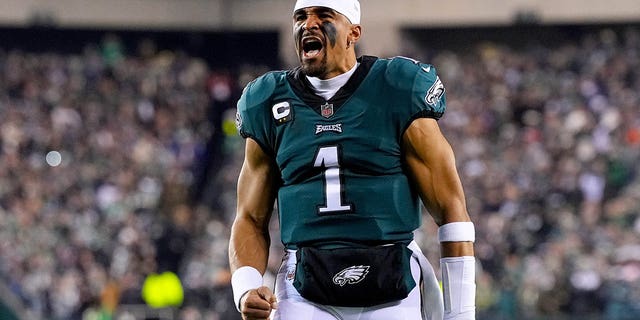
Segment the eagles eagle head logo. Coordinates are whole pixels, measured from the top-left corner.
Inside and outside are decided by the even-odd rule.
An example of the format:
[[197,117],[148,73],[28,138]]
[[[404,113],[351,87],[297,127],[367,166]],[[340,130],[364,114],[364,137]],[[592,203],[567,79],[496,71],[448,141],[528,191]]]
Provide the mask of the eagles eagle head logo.
[[363,280],[368,273],[370,266],[358,265],[356,266],[351,266],[344,269],[334,275],[333,280],[334,283],[342,287],[346,284],[354,284],[359,282]]

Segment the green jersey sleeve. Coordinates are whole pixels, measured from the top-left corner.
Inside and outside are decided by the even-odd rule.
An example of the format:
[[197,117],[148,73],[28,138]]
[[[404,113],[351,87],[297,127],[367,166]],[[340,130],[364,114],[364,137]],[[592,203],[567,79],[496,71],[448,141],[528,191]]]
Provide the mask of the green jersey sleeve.
[[274,92],[278,83],[278,72],[270,72],[250,82],[243,90],[241,97],[237,103],[236,124],[239,134],[244,138],[251,138],[257,142],[267,154],[275,155],[274,144],[275,130],[271,115],[270,103]]
[[397,95],[396,99],[409,102],[409,124],[413,119],[424,117],[433,118],[437,120],[441,118],[445,112],[446,106],[445,88],[437,73],[436,68],[429,64],[425,64],[409,58],[401,57],[395,57],[389,61],[385,76],[388,83],[396,89]]

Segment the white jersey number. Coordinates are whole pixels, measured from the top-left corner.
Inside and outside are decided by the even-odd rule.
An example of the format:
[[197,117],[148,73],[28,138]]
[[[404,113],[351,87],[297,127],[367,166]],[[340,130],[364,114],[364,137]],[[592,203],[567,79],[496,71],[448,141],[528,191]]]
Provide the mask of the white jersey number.
[[343,204],[342,193],[342,186],[340,176],[340,169],[338,153],[338,146],[319,147],[314,163],[314,167],[324,167],[325,193],[325,204],[318,207],[319,213],[322,214],[333,214],[346,211],[351,211],[351,204]]

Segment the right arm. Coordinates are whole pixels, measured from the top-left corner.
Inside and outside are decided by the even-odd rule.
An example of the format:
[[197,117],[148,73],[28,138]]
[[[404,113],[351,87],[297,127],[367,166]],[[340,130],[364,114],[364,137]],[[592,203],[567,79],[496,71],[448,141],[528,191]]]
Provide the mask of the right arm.
[[[237,210],[235,219],[232,226],[229,248],[229,258],[230,268],[232,273],[243,267],[253,267],[262,275],[266,272],[270,240],[268,228],[275,201],[279,180],[279,171],[272,158],[265,153],[259,145],[252,138],[247,138],[245,146],[245,157],[238,181],[237,192]],[[245,319],[267,319],[272,309],[275,305],[275,297],[267,287],[259,286],[248,291],[238,293],[243,294],[238,306],[240,311]]]

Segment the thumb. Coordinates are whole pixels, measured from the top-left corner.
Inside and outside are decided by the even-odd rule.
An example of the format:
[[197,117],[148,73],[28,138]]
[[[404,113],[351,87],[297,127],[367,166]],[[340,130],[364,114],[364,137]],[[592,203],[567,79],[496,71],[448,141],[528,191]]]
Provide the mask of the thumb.
[[272,308],[276,309],[277,307],[277,299],[276,297],[271,290],[271,289],[265,286],[263,286],[257,289],[257,291],[258,295],[262,298],[270,303]]

